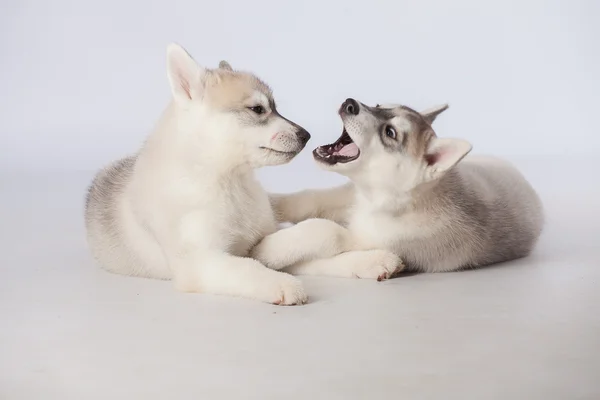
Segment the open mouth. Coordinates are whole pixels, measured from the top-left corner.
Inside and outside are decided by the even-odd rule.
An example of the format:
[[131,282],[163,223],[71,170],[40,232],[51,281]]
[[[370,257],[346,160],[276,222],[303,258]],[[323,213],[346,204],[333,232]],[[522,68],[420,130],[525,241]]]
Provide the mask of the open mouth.
[[346,163],[356,160],[360,156],[360,151],[357,145],[353,141],[344,127],[342,134],[338,140],[332,144],[320,146],[313,151],[313,155],[316,160],[329,164]]

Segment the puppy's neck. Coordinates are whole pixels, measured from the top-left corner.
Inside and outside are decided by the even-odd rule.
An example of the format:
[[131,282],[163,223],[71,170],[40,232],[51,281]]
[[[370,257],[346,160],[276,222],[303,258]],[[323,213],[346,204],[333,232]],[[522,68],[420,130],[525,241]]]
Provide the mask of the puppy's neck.
[[355,183],[356,193],[356,201],[359,206],[366,206],[372,211],[379,213],[384,213],[394,215],[402,214],[411,210],[413,206],[413,201],[410,192],[406,192],[395,189],[391,187],[382,187],[365,183]]
[[448,178],[442,177],[441,179],[423,183],[410,190],[406,190],[392,185],[384,186],[371,185],[363,183],[355,183],[358,205],[367,205],[373,212],[384,213],[394,216],[399,216],[407,213],[425,211],[431,211],[439,208],[440,198],[440,191],[443,191],[441,183]]

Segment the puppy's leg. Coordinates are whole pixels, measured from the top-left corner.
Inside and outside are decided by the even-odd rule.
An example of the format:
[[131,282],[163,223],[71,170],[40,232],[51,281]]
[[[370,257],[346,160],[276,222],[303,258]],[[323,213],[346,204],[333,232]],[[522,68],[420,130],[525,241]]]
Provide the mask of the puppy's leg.
[[356,278],[376,279],[380,281],[391,277],[404,269],[404,265],[398,256],[386,250],[366,250],[362,251],[351,251],[326,259],[320,259],[299,263],[284,270],[295,275],[318,275],[322,276]]
[[354,187],[351,182],[342,186],[328,189],[305,190],[290,194],[269,194],[272,207],[279,222],[287,222],[296,223],[311,218],[322,218],[331,220],[343,224],[346,220],[348,210],[354,199]]
[[172,267],[174,274],[174,284],[178,290],[186,292],[197,292],[221,295],[227,295],[259,300],[269,303],[281,305],[293,305],[304,304],[307,300],[301,281],[289,274],[268,269],[257,261],[249,258],[236,257],[225,253],[214,253],[212,254],[204,255],[174,260]]
[[283,229],[265,237],[254,248],[251,252],[251,256],[270,268],[278,270],[295,264],[299,262],[312,260],[318,258],[327,258],[352,249],[353,242],[349,231],[335,222],[323,219],[310,219],[301,222],[291,227]]

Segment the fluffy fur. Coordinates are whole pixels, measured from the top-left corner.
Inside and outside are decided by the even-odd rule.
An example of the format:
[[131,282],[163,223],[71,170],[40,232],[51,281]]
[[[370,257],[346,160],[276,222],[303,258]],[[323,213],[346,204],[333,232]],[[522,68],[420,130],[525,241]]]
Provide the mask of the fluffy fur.
[[314,156],[321,167],[348,176],[351,182],[341,187],[324,190],[307,190],[293,194],[274,196],[273,204],[283,220],[296,223],[307,218],[327,218],[346,226],[353,241],[353,251],[319,262],[331,268],[351,257],[364,257],[364,250],[383,249],[398,255],[410,269],[428,272],[455,271],[463,268],[478,267],[525,257],[530,253],[542,231],[543,217],[541,202],[533,188],[517,170],[507,162],[496,158],[467,156],[472,145],[461,139],[438,138],[431,126],[434,120],[448,105],[436,107],[421,113],[400,105],[370,107],[349,98],[340,109],[345,131],[336,143],[315,149]]
[[[219,68],[211,70],[199,66],[182,47],[173,44],[168,47],[167,66],[173,100],[162,115],[156,128],[137,154],[115,162],[99,172],[90,186],[86,202],[85,217],[88,241],[93,256],[104,269],[120,274],[172,280],[178,290],[246,297],[276,304],[288,305],[305,303],[307,297],[300,281],[287,273],[276,271],[287,266],[341,253],[352,246],[347,231],[332,221],[314,219],[280,231],[267,194],[255,178],[254,169],[288,162],[303,149],[310,136],[304,129],[278,114],[270,88],[254,75],[233,70],[227,62],[220,62]],[[371,262],[346,268],[346,275],[375,278],[388,276],[400,264],[396,256],[387,254]],[[295,244],[293,251],[288,251],[290,242]],[[251,248],[255,259],[249,258]]]

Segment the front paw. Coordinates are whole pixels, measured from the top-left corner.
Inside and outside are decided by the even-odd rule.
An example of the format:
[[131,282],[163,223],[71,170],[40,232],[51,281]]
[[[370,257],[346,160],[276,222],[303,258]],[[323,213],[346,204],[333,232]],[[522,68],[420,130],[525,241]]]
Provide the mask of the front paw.
[[280,272],[281,273],[277,273],[277,278],[268,284],[267,302],[277,305],[299,305],[304,304],[308,301],[308,297],[305,292],[301,281],[297,278],[289,274]]
[[365,259],[360,263],[355,265],[352,271],[352,276],[356,278],[369,279],[377,279],[377,281],[381,281],[392,278],[395,275],[403,270],[405,266],[400,258],[396,254],[383,250],[371,250],[366,252],[365,253]]

